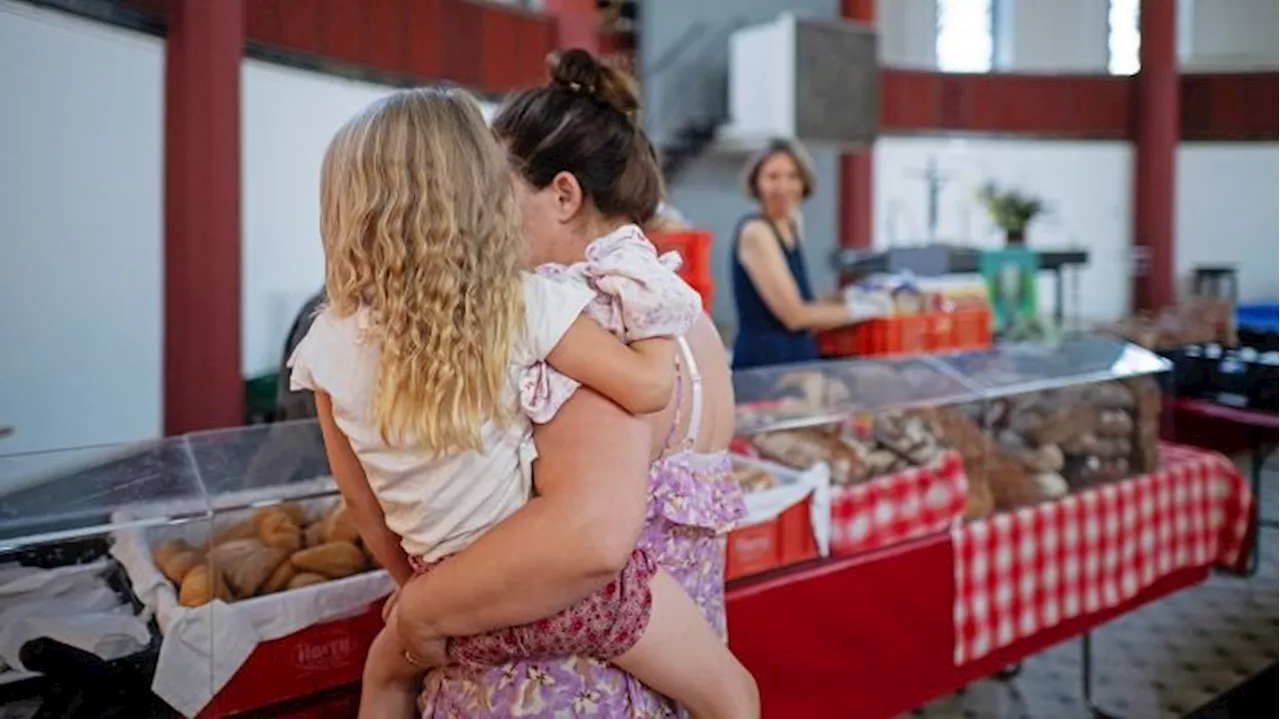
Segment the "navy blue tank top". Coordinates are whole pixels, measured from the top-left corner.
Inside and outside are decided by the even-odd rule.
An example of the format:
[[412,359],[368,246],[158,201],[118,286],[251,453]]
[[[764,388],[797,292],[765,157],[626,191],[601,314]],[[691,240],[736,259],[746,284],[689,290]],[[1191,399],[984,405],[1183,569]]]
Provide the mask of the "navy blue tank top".
[[[733,364],[735,369],[817,360],[819,355],[813,334],[806,330],[791,331],[770,311],[738,257],[738,246],[743,228],[750,221],[763,218],[758,215],[750,215],[739,221],[734,234],[734,245],[731,249],[732,280],[738,319],[738,332],[734,346]],[[765,218],[778,242],[803,302],[813,302],[813,293],[801,250],[801,239],[793,224],[794,247],[788,248],[777,227]]]

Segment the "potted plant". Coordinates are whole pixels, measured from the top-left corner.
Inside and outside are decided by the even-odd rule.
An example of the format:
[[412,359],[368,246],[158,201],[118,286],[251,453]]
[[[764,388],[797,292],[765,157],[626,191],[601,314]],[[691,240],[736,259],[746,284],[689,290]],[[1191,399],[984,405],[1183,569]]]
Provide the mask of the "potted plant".
[[1024,245],[1027,226],[1034,218],[1045,211],[1045,205],[1040,198],[1014,190],[1002,190],[993,183],[988,181],[979,191],[978,198],[990,215],[993,223],[1005,233],[1007,245]]

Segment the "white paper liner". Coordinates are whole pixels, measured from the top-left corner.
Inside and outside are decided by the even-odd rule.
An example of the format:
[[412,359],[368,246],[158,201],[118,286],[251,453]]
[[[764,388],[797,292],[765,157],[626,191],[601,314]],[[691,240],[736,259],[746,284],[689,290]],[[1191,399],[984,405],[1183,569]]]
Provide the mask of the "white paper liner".
[[797,470],[756,458],[733,454],[734,463],[757,467],[767,471],[778,479],[779,485],[770,489],[744,494],[748,515],[737,523],[739,528],[773,520],[788,509],[810,497],[810,519],[820,556],[829,556],[831,529],[831,492],[830,469],[826,463],[819,463],[806,470]]

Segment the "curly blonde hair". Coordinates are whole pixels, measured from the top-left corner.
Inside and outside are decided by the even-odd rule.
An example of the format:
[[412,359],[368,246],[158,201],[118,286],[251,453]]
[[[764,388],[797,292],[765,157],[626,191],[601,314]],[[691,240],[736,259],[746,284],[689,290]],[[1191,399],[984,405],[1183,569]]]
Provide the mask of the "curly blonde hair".
[[505,155],[469,93],[454,89],[423,88],[396,92],[369,107],[338,130],[324,157],[321,184],[321,229],[326,259],[325,284],[329,305],[338,316],[349,316],[366,304],[372,309],[371,338],[380,344],[380,364],[371,412],[387,444],[411,443],[433,452],[482,449],[481,434],[485,422],[509,420],[509,352],[524,318],[519,218]]

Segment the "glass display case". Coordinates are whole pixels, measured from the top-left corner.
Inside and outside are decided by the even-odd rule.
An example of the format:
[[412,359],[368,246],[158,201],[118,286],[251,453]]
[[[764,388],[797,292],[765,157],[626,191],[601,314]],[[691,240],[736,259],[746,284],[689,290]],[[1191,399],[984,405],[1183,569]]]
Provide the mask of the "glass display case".
[[[211,520],[210,504],[182,438],[132,444],[0,456],[0,706],[19,700],[39,701],[44,716],[100,716],[108,709],[123,710],[137,716],[150,715],[154,701],[149,688],[163,638],[151,612],[138,597],[121,563],[111,555],[115,534],[172,525],[207,531]],[[134,511],[158,503],[168,507],[165,514]]]
[[1168,361],[1135,345],[1102,336],[1080,336],[1049,344],[1008,344],[985,350],[941,356],[828,361],[734,372],[739,449],[794,468],[826,461],[835,487],[857,486],[907,472],[932,468],[953,452],[961,455],[968,486],[964,516],[974,518],[1055,498],[1087,486],[1147,472],[1155,468],[1161,401],[1154,375],[1169,370]]
[[[206,432],[128,446],[0,457],[0,587],[31,589],[22,608],[0,591],[0,660],[14,679],[30,679],[34,672],[45,672],[44,683],[70,683],[81,668],[63,662],[36,668],[20,661],[36,640],[56,639],[89,654],[81,659],[99,668],[94,655],[110,664],[135,655],[132,675],[140,701],[162,700],[190,717],[216,703],[219,713],[255,708],[234,703],[250,696],[259,705],[327,686],[326,681],[357,681],[360,657],[377,630],[372,623],[353,636],[342,622],[361,615],[391,591],[391,582],[366,552],[331,479],[318,422],[311,420]],[[341,640],[342,662],[326,647],[321,666],[307,674],[312,688],[265,684],[254,678],[270,675],[268,664],[298,650],[283,645],[315,625],[326,627],[328,641]],[[16,635],[11,616],[29,623],[31,637]],[[251,685],[234,687],[230,700],[221,693],[232,681]],[[70,586],[67,576],[100,578]],[[101,587],[109,588],[116,601],[109,602]],[[102,619],[87,624],[85,611]]]

